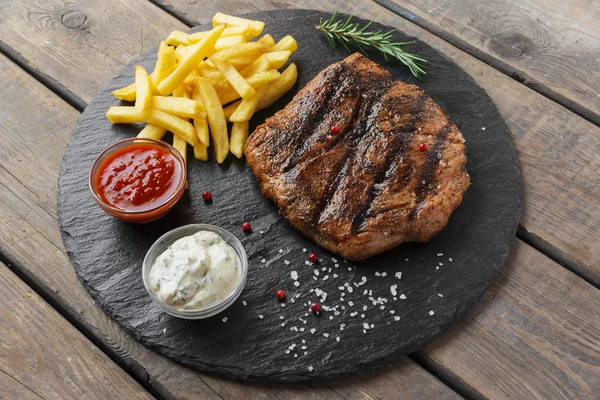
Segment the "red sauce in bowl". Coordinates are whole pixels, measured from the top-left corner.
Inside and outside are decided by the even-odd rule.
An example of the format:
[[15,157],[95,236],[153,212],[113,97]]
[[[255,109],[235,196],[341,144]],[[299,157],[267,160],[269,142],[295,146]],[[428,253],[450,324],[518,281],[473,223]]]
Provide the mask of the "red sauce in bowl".
[[90,186],[98,204],[107,212],[122,219],[133,222],[148,222],[159,218],[168,212],[179,199],[185,189],[185,163],[177,151],[166,143],[149,139],[141,139],[133,138],[115,144],[99,156],[90,173]]

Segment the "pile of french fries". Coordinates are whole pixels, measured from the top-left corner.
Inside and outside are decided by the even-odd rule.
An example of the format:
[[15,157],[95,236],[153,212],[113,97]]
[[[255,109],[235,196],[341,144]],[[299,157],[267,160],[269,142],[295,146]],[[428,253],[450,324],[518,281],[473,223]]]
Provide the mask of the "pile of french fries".
[[[294,37],[286,36],[276,43],[270,35],[266,34],[255,40],[264,30],[264,22],[245,19],[218,13],[213,18],[213,30],[189,34],[175,30],[159,45],[157,61],[152,73],[148,74],[146,70],[139,65],[135,67],[135,83],[112,92],[118,99],[135,102],[135,106],[112,106],[105,114],[112,123],[147,123],[137,137],[161,139],[168,130],[173,133],[173,146],[186,158],[187,143],[193,146],[195,159],[207,161],[211,136],[217,162],[222,163],[230,152],[241,159],[249,128],[249,121],[255,112],[271,105],[293,87],[297,78],[297,67],[292,63],[282,73],[278,71],[298,47]],[[231,122],[231,136],[228,132],[227,122]]]

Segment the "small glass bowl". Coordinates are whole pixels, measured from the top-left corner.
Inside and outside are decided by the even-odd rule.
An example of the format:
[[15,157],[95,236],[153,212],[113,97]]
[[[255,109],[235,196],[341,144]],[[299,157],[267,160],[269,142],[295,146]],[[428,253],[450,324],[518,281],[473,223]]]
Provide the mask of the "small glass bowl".
[[[95,200],[102,209],[109,214],[128,222],[139,223],[147,223],[159,219],[170,211],[182,196],[185,190],[187,178],[185,162],[180,153],[173,147],[167,143],[162,141],[148,138],[130,138],[118,142],[110,146],[99,155],[95,161],[90,171],[89,178],[89,186]],[[175,182],[176,187],[172,195],[163,202],[155,207],[147,210],[135,211],[129,211],[118,208],[104,201],[98,192],[96,185],[96,177],[99,168],[105,159],[118,150],[137,144],[150,144],[154,146],[160,147],[165,150],[174,157],[178,164],[181,172],[179,181]]]
[[[150,248],[144,258],[142,272],[144,285],[152,300],[167,313],[173,316],[185,319],[203,319],[216,315],[234,303],[241,293],[245,285],[248,268],[248,258],[242,243],[231,233],[217,226],[205,224],[191,224],[174,229],[168,232],[159,238]],[[213,304],[205,308],[193,310],[184,310],[173,307],[165,303],[156,296],[152,289],[149,276],[151,268],[157,257],[161,254],[173,243],[180,238],[194,234],[199,231],[211,231],[221,236],[234,250],[240,260],[241,266],[241,275],[240,280],[235,288],[228,296],[218,303]]]

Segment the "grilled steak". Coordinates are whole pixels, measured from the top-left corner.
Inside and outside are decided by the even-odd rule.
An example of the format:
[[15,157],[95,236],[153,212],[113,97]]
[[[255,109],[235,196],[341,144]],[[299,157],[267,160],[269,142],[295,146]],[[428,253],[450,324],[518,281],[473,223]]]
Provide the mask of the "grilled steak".
[[350,260],[361,260],[409,241],[424,242],[429,240],[445,227],[451,214],[460,204],[470,181],[466,168],[466,154],[463,136],[437,104],[417,86],[392,80],[390,74],[379,65],[357,53],[326,68],[301,90],[288,105],[258,127],[248,140],[245,151],[248,163],[258,180],[263,194],[275,202],[283,216],[296,228],[323,247]]

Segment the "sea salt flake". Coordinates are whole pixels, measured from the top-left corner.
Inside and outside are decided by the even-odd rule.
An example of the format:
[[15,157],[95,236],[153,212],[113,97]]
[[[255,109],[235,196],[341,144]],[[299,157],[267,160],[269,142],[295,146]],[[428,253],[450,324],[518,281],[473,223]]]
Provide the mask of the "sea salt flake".
[[325,275],[322,279],[324,281],[328,280],[329,279],[329,275]]
[[436,266],[436,270],[439,270],[439,266]]
[[296,354],[298,353],[294,353],[294,358],[297,358],[298,355]]
[[390,314],[395,314],[395,310],[389,310]]
[[443,253],[438,253],[437,256],[439,257],[443,256]]
[[363,305],[363,309],[362,307],[363,311],[367,311],[368,307],[365,305],[364,307]]
[[279,249],[279,253],[283,253],[283,250],[281,249]]
[[311,328],[310,331],[311,334],[313,334],[317,331],[316,330],[315,328]]
[[363,322],[363,328],[365,329],[369,329],[369,324],[365,322],[364,324]]
[[307,348],[307,346],[303,345],[305,346],[301,346],[302,351],[303,350],[306,350]]
[[339,276],[337,274],[333,274],[333,278],[337,278]]
[[294,284],[294,286],[298,287],[300,284],[300,282],[299,281],[295,281]]
[[351,301],[349,301],[348,304],[349,306],[353,306],[355,304]]
[[323,336],[327,338],[328,336],[329,338],[329,333],[323,333]]
[[386,277],[387,276],[387,272],[382,272],[381,275],[382,277]]
[[242,304],[245,306],[247,306],[247,302],[246,301],[242,301]]
[[366,330],[364,328],[363,330],[363,334],[366,334]]
[[349,293],[353,293],[353,289],[350,285],[347,289],[347,290]]
[[285,352],[286,354],[290,354],[290,350],[286,350]]
[[348,267],[348,271],[352,271],[352,268],[350,267]]
[[368,294],[368,290],[366,288],[363,292],[363,295],[367,295]]
[[265,317],[262,315],[258,315],[258,319],[259,317],[261,320]]
[[316,281],[318,278],[315,276],[311,277],[314,278],[312,279]]
[[307,260],[305,260],[305,265],[310,265],[310,262]]
[[325,271],[327,270],[327,267],[324,267],[320,270]]
[[264,257],[262,260],[261,258],[261,263],[266,263],[266,259]]
[[305,248],[303,248],[302,251],[305,252],[308,250]]
[[280,315],[280,319],[283,320],[284,318],[284,316],[282,315]]
[[311,372],[315,369],[311,366],[308,366],[308,371]]
[[336,337],[335,341],[336,339],[336,342],[340,342],[340,337],[338,337],[340,336]]
[[261,230],[258,232],[261,234],[263,234],[263,231]]
[[304,339],[302,339],[302,343],[305,344],[306,342],[306,340]]
[[487,129],[484,127],[482,127],[481,130],[484,131]]
[[335,263],[337,263],[337,259],[333,257],[331,257],[331,260]]
[[356,316],[358,313],[359,312],[353,312],[349,315],[352,317]]
[[397,286],[399,285],[395,284],[390,287],[390,291],[393,296],[396,296],[397,294]]
[[228,318],[229,317],[224,317],[222,320],[223,322],[227,322]]
[[379,309],[384,310],[385,308],[385,306],[383,305],[379,307],[381,308]]
[[400,319],[400,317],[398,316],[394,316],[394,320],[397,321],[401,320]]
[[316,270],[315,268],[314,273],[316,276],[319,276],[319,272],[317,268]]
[[406,298],[405,294],[401,294],[399,297],[400,299],[405,300],[407,297]]
[[365,314],[361,314],[361,318],[365,319],[363,318],[365,318]]
[[298,279],[298,275],[297,271],[293,270],[295,271],[291,271],[291,277],[293,280],[297,280]]
[[381,276],[381,273],[377,271],[375,272],[375,276]]
[[340,286],[337,288],[341,291],[345,290],[344,286]]
[[305,350],[304,355],[307,355],[308,352],[306,351]]
[[334,317],[333,316],[329,316],[329,319],[332,320],[333,320]]
[[397,279],[401,279],[402,275],[402,272],[396,272],[395,276]]
[[430,312],[429,310],[429,315],[432,316],[435,314],[433,310],[431,310]]
[[453,259],[451,258],[448,259],[450,260],[448,261],[453,262]]
[[284,260],[284,264],[287,265],[291,264],[290,263],[290,261],[286,260]]
[[436,294],[440,297],[444,297],[443,294],[440,293]]
[[370,327],[372,329],[376,326],[373,324],[371,324]]
[[302,332],[306,331],[305,330],[305,329],[306,328],[302,327],[298,329]]
[[281,306],[283,309],[285,307],[285,303],[282,303]]

